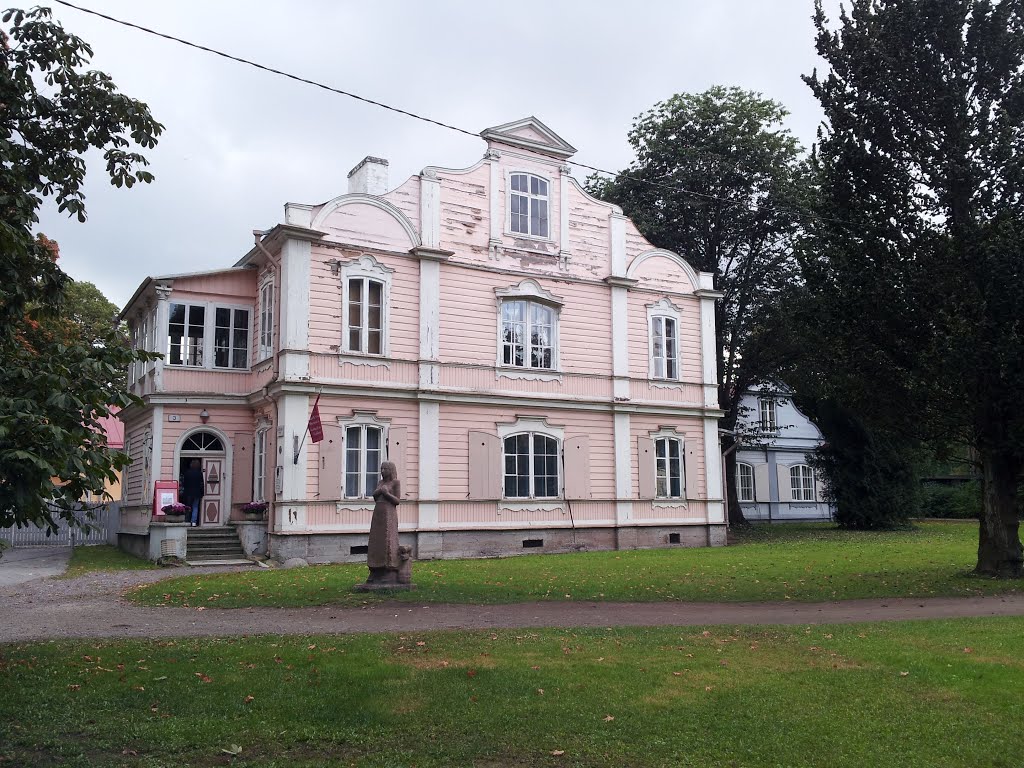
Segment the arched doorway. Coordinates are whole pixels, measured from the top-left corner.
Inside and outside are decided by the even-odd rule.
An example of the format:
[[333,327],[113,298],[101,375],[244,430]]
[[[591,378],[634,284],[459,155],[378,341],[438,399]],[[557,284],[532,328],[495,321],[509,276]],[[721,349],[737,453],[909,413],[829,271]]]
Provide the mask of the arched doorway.
[[230,497],[224,469],[227,463],[227,443],[225,438],[215,430],[208,428],[201,428],[183,435],[177,450],[178,479],[181,484],[185,470],[194,458],[200,461],[205,483],[204,494],[200,510],[199,523],[206,526],[217,526],[223,524]]

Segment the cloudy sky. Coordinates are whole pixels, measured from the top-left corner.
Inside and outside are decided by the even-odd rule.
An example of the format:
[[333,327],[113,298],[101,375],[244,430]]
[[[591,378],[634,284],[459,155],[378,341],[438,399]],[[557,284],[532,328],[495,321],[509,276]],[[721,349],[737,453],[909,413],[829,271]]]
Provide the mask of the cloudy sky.
[[[633,159],[625,136],[635,116],[676,92],[699,92],[713,85],[740,86],[782,102],[790,110],[789,128],[809,147],[822,114],[800,77],[820,64],[813,47],[812,0],[644,0],[628,3],[593,0],[519,0],[513,3],[478,0],[294,0],[275,4],[227,0],[178,0],[162,3],[119,0],[76,0],[76,4],[477,132],[532,113],[579,149],[575,161],[618,170]],[[282,220],[284,202],[320,203],[346,191],[346,173],[367,154],[389,159],[392,187],[429,164],[461,168],[478,160],[484,142],[55,5],[54,18],[94,46],[93,67],[110,73],[121,91],[148,104],[166,130],[157,149],[148,153],[156,182],[129,190],[110,187],[98,156],[90,157],[86,224],[70,221],[50,207],[42,213],[40,229],[60,242],[63,268],[76,279],[92,281],[114,302],[122,306],[145,276],[228,267],[252,246],[252,229],[267,229]],[[825,9],[835,16],[839,0],[826,0]]]

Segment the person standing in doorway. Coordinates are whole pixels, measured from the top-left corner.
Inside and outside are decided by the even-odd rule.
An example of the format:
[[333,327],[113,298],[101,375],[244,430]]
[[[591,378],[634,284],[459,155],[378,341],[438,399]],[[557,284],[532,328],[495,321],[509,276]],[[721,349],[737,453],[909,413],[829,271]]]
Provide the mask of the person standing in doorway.
[[205,479],[202,472],[200,459],[196,458],[191,460],[190,465],[185,471],[183,476],[182,491],[185,502],[191,506],[191,516],[190,521],[192,526],[199,526],[200,518],[201,504],[205,488]]

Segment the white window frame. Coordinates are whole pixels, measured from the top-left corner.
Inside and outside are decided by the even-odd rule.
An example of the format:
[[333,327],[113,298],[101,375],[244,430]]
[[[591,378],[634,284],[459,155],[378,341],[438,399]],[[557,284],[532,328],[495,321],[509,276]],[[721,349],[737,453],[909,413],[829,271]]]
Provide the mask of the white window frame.
[[[548,424],[546,419],[530,417],[519,417],[514,423],[496,425],[500,441],[501,455],[500,471],[501,475],[501,499],[511,502],[538,500],[552,501],[564,498],[564,473],[562,452],[564,447],[564,428]],[[506,496],[505,491],[505,439],[521,434],[529,434],[530,488],[530,495],[525,497],[517,496]],[[557,494],[553,496],[535,496],[533,462],[533,435],[541,435],[555,440],[556,449],[557,485]]]
[[[737,462],[736,467],[737,496],[740,503],[751,503],[755,501],[756,492],[755,489],[755,479],[753,466],[744,462]],[[749,494],[744,494],[744,468],[749,476]]]
[[358,470],[360,482],[365,482],[367,460],[366,441],[365,437],[367,429],[371,428],[380,429],[380,464],[389,460],[389,442],[390,421],[386,419],[379,419],[374,411],[354,411],[351,417],[338,417],[337,421],[342,431],[341,481],[340,496],[341,500],[358,502],[372,500],[372,488],[369,493],[354,495],[347,494],[349,437],[348,430],[354,428],[359,428],[361,432],[359,452],[359,465]]
[[789,466],[790,478],[791,498],[793,502],[815,502],[815,483],[814,470],[809,465],[803,464]]
[[267,419],[260,419],[254,435],[253,468],[253,477],[252,500],[264,502],[268,500],[265,497],[267,470],[267,438],[272,425]]
[[255,362],[261,362],[274,355],[274,330],[275,282],[272,274],[259,285],[259,315],[258,320],[254,325],[259,327],[259,334],[256,340],[257,353]]
[[[683,437],[674,433],[669,434],[657,434],[652,436],[655,454],[654,458],[655,476],[655,498],[663,500],[669,499],[678,500],[683,500],[687,498],[686,487],[685,442]],[[671,494],[671,488],[672,480],[670,446],[674,444],[678,446],[678,472],[679,494]],[[662,466],[665,467],[666,492],[662,493],[659,484]],[[659,456],[659,444],[665,444],[665,458]]]
[[[200,302],[173,298],[168,301],[167,322],[163,329],[165,341],[164,352],[164,366],[171,369],[196,370],[214,370],[219,372],[246,373],[250,371],[252,366],[252,336],[255,313],[252,305],[225,303],[216,301]],[[183,305],[187,307],[200,307],[204,308],[203,339],[203,355],[201,364],[171,363],[170,352],[171,343],[170,336],[171,314],[174,305]],[[214,366],[215,354],[214,349],[215,345],[216,309],[227,309],[232,311],[232,320],[234,315],[234,310],[243,310],[248,312],[249,319],[246,364],[244,368]],[[189,309],[186,310],[185,336],[187,338]],[[188,359],[183,351],[182,360]]]
[[[534,171],[507,169],[505,183],[506,194],[505,215],[505,234],[512,238],[532,240],[542,242],[554,242],[554,210],[552,193],[554,185],[550,177]],[[532,202],[534,200],[544,200],[547,205],[547,213],[548,231],[546,235],[535,234],[531,231],[521,232],[514,230],[512,224],[512,200],[513,194],[521,196]],[[518,175],[525,175],[527,179],[536,178],[546,183],[548,191],[547,195],[534,194],[530,192],[512,192],[512,177]],[[531,217],[527,215],[527,229],[531,230]]]
[[[681,331],[681,310],[667,298],[663,297],[654,304],[647,305],[649,356],[649,379],[655,381],[676,383],[681,382],[682,376]],[[656,356],[655,335],[655,329],[660,320],[663,329],[666,320],[671,320],[675,327],[675,348],[674,355],[668,355],[666,349],[661,356]],[[659,374],[656,369],[659,358],[663,363],[663,372]],[[668,370],[671,363],[675,368],[675,376],[668,375]]]
[[[542,288],[539,283],[531,279],[526,279],[515,286],[495,290],[497,300],[496,327],[496,357],[495,364],[499,371],[499,375],[514,378],[527,378],[543,380],[558,380],[561,369],[560,356],[560,315],[564,303],[561,297],[555,295]],[[527,340],[524,346],[524,361],[532,360],[532,352],[529,340],[529,303],[537,304],[551,310],[553,315],[551,344],[552,348],[552,368],[536,368],[529,365],[505,364],[504,359],[504,333],[503,306],[506,301],[527,301]]]
[[[370,254],[364,254],[352,262],[339,264],[340,286],[342,301],[341,331],[342,335],[340,348],[344,354],[362,358],[375,359],[390,358],[390,297],[394,270],[382,264]],[[372,280],[382,283],[381,330],[381,353],[374,353],[352,348],[350,344],[349,309],[350,311],[349,280],[364,280],[364,295],[367,295],[365,281]],[[361,344],[365,350],[367,344],[368,326],[364,312],[363,322],[360,331]]]
[[[211,340],[210,349],[210,368],[219,371],[250,371],[252,363],[252,334],[254,316],[252,307],[215,303],[211,303],[208,309],[210,316],[209,336]],[[228,342],[229,364],[232,358],[232,353],[234,349],[233,338],[236,328],[234,324],[236,311],[248,311],[248,321],[246,329],[246,343],[244,347],[246,356],[246,365],[238,367],[230,365],[226,366],[216,366],[216,333],[217,329],[216,314],[219,309],[229,310]]]
[[759,425],[761,430],[767,433],[774,433],[778,431],[777,404],[775,399],[767,397],[759,397],[758,400]]

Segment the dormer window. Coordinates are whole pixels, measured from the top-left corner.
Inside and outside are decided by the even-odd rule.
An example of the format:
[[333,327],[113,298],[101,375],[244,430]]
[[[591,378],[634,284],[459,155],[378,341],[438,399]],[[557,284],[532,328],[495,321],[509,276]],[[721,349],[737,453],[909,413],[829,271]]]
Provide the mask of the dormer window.
[[510,177],[510,226],[511,232],[537,238],[549,238],[549,182],[541,177],[524,173],[512,173]]

